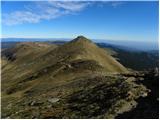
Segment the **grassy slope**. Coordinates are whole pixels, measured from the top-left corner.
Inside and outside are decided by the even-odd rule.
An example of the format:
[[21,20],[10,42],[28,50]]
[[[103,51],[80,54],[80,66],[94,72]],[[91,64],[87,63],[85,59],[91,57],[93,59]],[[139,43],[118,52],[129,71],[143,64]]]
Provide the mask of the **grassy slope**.
[[[57,47],[50,45],[39,44],[31,43],[17,46],[14,54],[15,59],[4,67],[2,70],[2,115],[5,119],[8,115],[12,118],[34,118],[32,117],[41,118],[77,118],[75,117],[84,118],[98,117],[103,118],[113,118],[117,113],[113,111],[117,109],[117,105],[122,104],[118,107],[119,111],[123,104],[127,104],[128,96],[128,91],[132,91],[132,96],[128,102],[132,102],[143,93],[147,89],[140,85],[136,85],[131,82],[125,82],[119,83],[119,80],[125,81],[127,79],[119,75],[120,77],[110,74],[113,77],[109,77],[109,72],[110,73],[128,72],[125,68],[103,50],[99,48],[89,40],[77,38],[71,42],[61,46]],[[87,115],[86,114],[87,109],[90,109],[88,102],[95,98],[93,96],[99,96],[101,93],[93,91],[100,91],[103,93],[105,93],[102,98],[92,102],[89,104],[96,104],[95,107],[98,107],[99,115],[93,116],[92,115],[95,111],[92,112]],[[84,102],[84,106],[80,106],[78,114],[74,109],[72,105],[78,104],[81,99],[80,95],[76,103],[70,104],[74,98],[78,93],[82,93],[87,101]],[[103,103],[111,109],[103,109],[102,104],[96,102],[100,100],[104,101],[108,95],[107,91],[111,91],[111,95],[117,94],[115,99],[112,95],[109,103]],[[60,103],[52,104],[46,101],[51,98],[56,98],[60,99]],[[140,93],[136,92],[139,90],[143,91]],[[35,110],[38,114],[34,115]],[[93,99],[89,93],[92,93]],[[118,101],[122,101],[122,103],[117,103]],[[38,107],[40,104],[41,108]],[[136,89],[133,87],[136,86]],[[84,108],[88,108],[84,110]]]
[[[42,70],[50,66],[55,66],[53,65],[61,62],[62,63],[67,64],[72,61],[80,59],[85,60],[95,60],[100,65],[105,68],[106,72],[126,72],[127,70],[113,58],[109,55],[107,55],[105,51],[97,47],[95,44],[91,43],[87,40],[81,40],[83,41],[78,40],[80,41],[73,41],[71,42],[54,49],[54,47],[49,46],[45,47],[39,46],[41,47],[36,47],[36,44],[22,45],[20,45],[13,50],[16,53],[11,56],[16,56],[15,60],[9,65],[4,68],[2,76],[6,76],[2,79],[10,79],[8,78],[16,79],[20,77],[24,77],[30,75],[28,74],[33,74],[38,71]],[[15,76],[18,71],[19,75]]]

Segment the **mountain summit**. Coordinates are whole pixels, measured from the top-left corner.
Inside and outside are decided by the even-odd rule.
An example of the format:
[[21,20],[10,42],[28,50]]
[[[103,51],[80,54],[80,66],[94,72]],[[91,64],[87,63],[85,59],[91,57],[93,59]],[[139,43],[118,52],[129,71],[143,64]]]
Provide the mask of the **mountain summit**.
[[[71,55],[73,59],[80,59],[89,60],[93,60],[97,62],[102,66],[105,68],[106,72],[126,72],[127,70],[124,66],[120,64],[117,60],[107,53],[104,49],[100,48],[94,43],[90,40],[86,38],[83,36],[78,36],[78,37],[67,43],[60,47],[58,51],[63,51],[63,53],[69,54]],[[73,54],[70,54],[71,53]]]
[[[127,72],[127,69],[122,65],[114,58],[105,51],[104,49],[100,48],[94,43],[90,40],[86,38],[83,36],[78,36],[78,37],[69,42],[65,44],[55,48],[56,47],[50,46],[48,44],[47,50],[46,47],[43,47],[43,43],[41,44],[39,44],[27,43],[31,46],[27,49],[27,47],[26,46],[24,51],[23,49],[23,54],[22,56],[20,51],[22,51],[21,49],[19,50],[20,46],[23,45],[23,46],[26,44],[21,44],[16,46],[19,46],[15,48],[16,50],[13,54],[22,58],[14,61],[16,63],[21,63],[20,59],[24,60],[21,62],[25,62],[24,59],[28,57],[28,60],[32,59],[37,61],[31,66],[27,66],[29,67],[33,67],[32,70],[36,71],[43,68],[47,67],[47,66],[56,64],[61,61],[62,61],[65,63],[72,64],[69,62],[77,61],[77,60],[81,61],[85,61],[90,60],[95,62],[104,69],[105,72]],[[30,48],[35,48],[33,51],[37,51],[36,53],[32,54],[32,50],[33,49],[29,49]],[[29,63],[23,63],[26,64],[31,64]],[[50,49],[53,47],[55,49]],[[35,57],[38,55],[40,57]],[[38,46],[42,45],[41,46],[41,47]],[[39,51],[41,51],[41,52],[37,52]],[[37,44],[37,48],[36,46]]]
[[86,41],[90,42],[92,41],[83,36],[79,36],[72,40],[73,41],[81,41],[86,42]]

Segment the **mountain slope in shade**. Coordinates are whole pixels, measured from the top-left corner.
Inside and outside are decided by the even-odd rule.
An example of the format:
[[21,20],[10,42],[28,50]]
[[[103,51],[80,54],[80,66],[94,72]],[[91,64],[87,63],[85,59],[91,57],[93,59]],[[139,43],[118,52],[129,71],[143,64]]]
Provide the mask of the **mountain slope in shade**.
[[134,108],[137,104],[135,100],[141,96],[146,96],[148,92],[147,88],[142,85],[139,85],[133,82],[137,79],[123,76],[123,74],[130,74],[127,69],[118,62],[109,54],[104,50],[95,45],[93,42],[82,36],[80,36],[75,39],[63,45],[57,46],[51,44],[37,43],[24,43],[18,44],[15,48],[7,49],[2,52],[2,118],[113,118],[119,114]]

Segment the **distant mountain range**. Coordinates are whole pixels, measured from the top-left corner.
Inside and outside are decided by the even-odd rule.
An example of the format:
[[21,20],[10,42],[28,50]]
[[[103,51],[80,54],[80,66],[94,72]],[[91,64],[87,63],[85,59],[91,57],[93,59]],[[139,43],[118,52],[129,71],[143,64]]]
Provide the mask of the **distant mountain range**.
[[131,50],[129,49],[128,51],[128,48],[115,45],[113,45],[102,43],[98,43],[99,46],[103,48],[110,48],[113,52],[114,50],[114,54],[111,55],[115,57],[116,57],[121,64],[122,64],[126,67],[130,68],[134,70],[142,70],[151,69],[159,66],[159,51],[157,50],[143,51],[135,50]]
[[[159,49],[158,42],[156,43],[158,44],[154,43],[143,42],[131,41],[126,41],[122,40],[118,41],[114,40],[103,40],[93,39],[94,42],[97,43],[112,45],[117,47],[123,49],[131,51],[146,51],[157,50]],[[2,38],[1,41],[4,42],[23,42],[27,41],[34,42],[39,41],[44,42],[48,41],[53,42],[51,41],[55,42],[55,40],[58,44],[58,42],[63,43],[64,41],[64,43],[71,40],[71,38]]]
[[[122,46],[109,43],[96,43],[99,47],[104,48],[108,50],[110,49],[110,52],[115,53],[111,55],[116,58],[117,58],[118,61],[125,66],[125,67],[130,68],[134,70],[142,70],[154,68],[159,66],[159,60],[158,62],[159,56],[159,51],[157,50],[149,50],[145,51],[131,48]],[[4,40],[3,40],[1,45],[2,49],[5,49],[14,47],[18,44],[22,42],[28,42],[35,41],[43,43],[47,43],[51,44],[62,45],[68,42],[69,40],[66,41],[62,40],[57,40],[53,41],[53,40],[48,41],[43,39],[41,40],[37,39],[26,41],[26,39],[19,40],[15,39],[16,40],[10,41],[9,40],[4,42]]]

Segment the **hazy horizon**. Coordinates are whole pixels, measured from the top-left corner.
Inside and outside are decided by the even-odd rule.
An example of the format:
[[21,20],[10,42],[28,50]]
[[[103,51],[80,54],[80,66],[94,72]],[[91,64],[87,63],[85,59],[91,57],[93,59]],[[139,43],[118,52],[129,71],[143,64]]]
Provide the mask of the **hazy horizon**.
[[[142,50],[146,51],[155,50],[159,50],[159,45],[158,41],[157,43],[148,42],[138,41],[133,41],[119,40],[121,41],[117,40],[119,41],[115,40],[111,40],[107,39],[109,40],[97,39],[93,39],[87,38],[89,39],[96,43],[105,43],[107,44],[119,46],[129,48],[132,50],[134,49],[137,50]],[[38,42],[54,41],[65,41],[67,42],[72,40],[75,38],[1,38],[1,41],[4,42],[35,42],[40,41]]]

